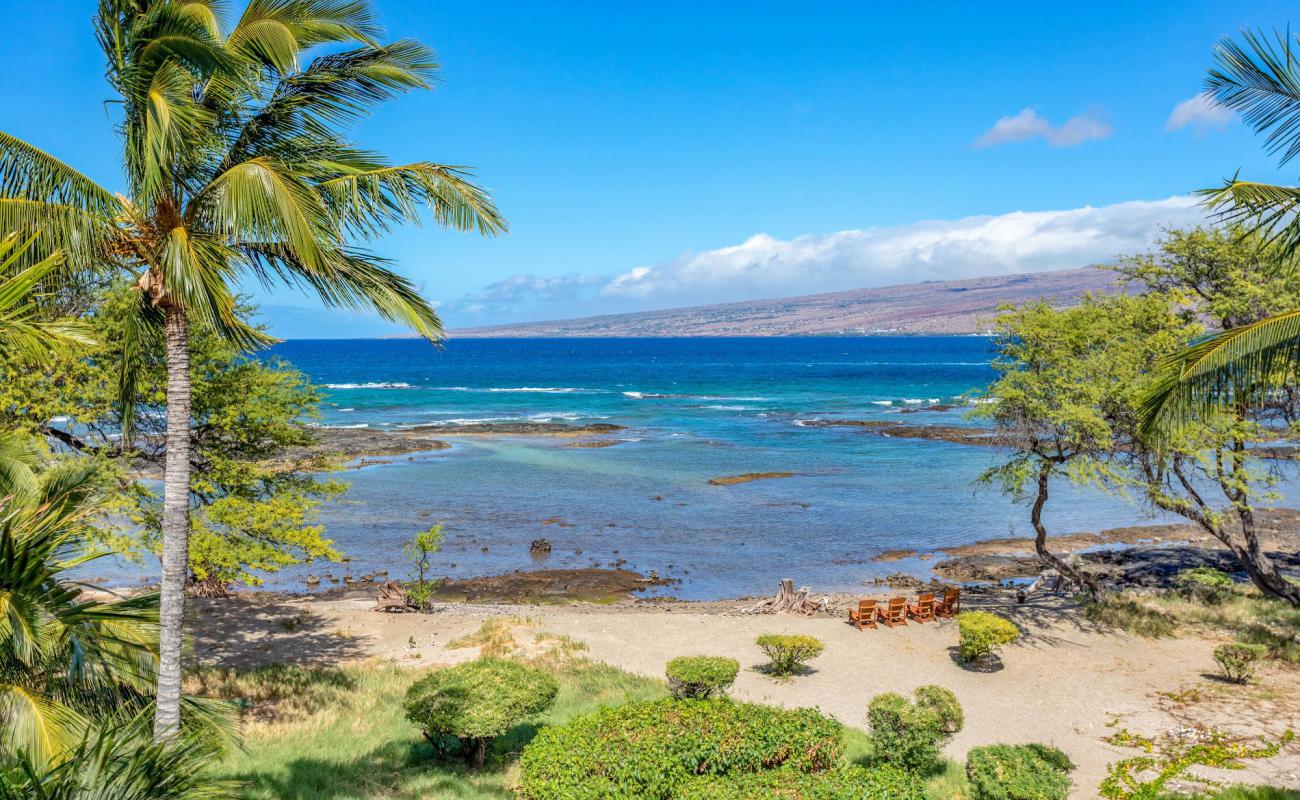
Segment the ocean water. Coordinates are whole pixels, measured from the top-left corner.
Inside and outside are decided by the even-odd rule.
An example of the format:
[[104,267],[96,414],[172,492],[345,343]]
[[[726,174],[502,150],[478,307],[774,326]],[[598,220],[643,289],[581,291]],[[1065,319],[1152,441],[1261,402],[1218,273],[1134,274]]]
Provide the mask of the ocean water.
[[[461,577],[543,567],[624,566],[681,580],[665,591],[684,598],[704,599],[768,593],[783,576],[822,591],[852,591],[866,580],[901,569],[924,572],[928,562],[912,559],[884,564],[872,559],[884,551],[906,548],[929,550],[991,537],[1031,535],[1027,510],[975,481],[1000,455],[990,448],[877,436],[858,429],[809,427],[802,422],[823,417],[969,425],[970,398],[991,382],[989,338],[943,337],[557,340],[451,340],[442,350],[417,340],[289,341],[268,352],[295,364],[325,389],[322,425],[396,429],[405,426],[517,421],[606,422],[625,426],[609,448],[574,448],[566,437],[448,436],[452,448],[345,471],[350,493],[321,512],[329,536],[353,560],[346,566],[305,565],[267,577],[267,587],[303,590],[306,573],[366,574],[382,568],[403,576],[401,545],[408,537],[436,522],[443,523],[447,539],[434,573]],[[1045,517],[1054,532],[1091,530],[1162,519],[1123,499],[1065,485],[1055,488]],[[709,477],[769,471],[793,472],[796,476],[721,487],[708,484]],[[543,560],[530,555],[529,542],[549,538],[554,550]]]

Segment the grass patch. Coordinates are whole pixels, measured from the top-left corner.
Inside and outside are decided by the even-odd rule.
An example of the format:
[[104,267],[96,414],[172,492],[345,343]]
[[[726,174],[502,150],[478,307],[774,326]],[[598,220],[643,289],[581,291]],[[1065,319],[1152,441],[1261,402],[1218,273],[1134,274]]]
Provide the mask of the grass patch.
[[1221,603],[1209,604],[1172,592],[1144,595],[1120,593],[1099,604],[1090,604],[1086,610],[1088,617],[1098,623],[1120,628],[1139,635],[1151,637],[1174,635],[1182,631],[1205,632],[1230,636],[1243,643],[1264,645],[1268,649],[1270,657],[1300,665],[1300,641],[1294,633],[1300,629],[1300,610],[1284,602],[1263,597],[1254,587],[1237,584]]
[[476,632],[455,639],[446,644],[449,649],[479,648],[481,656],[507,657],[519,649],[519,643],[515,636],[515,631],[519,628],[538,624],[538,620],[528,617],[502,616],[490,618],[484,622]]
[[[662,681],[638,677],[601,663],[573,662],[556,673],[562,688],[552,709],[516,727],[495,746],[488,769],[474,774],[459,764],[434,762],[432,747],[423,740],[418,729],[404,718],[401,701],[408,686],[426,672],[384,664],[371,664],[335,670],[272,666],[244,673],[211,670],[190,678],[192,688],[208,687],[214,696],[237,698],[251,690],[265,705],[255,724],[245,726],[245,748],[228,756],[219,774],[245,782],[244,797],[259,800],[308,800],[416,800],[433,797],[443,800],[506,800],[513,797],[516,755],[542,725],[560,724],[602,706],[665,696],[668,692]],[[317,699],[307,702],[291,698],[304,691]]]
[[[966,778],[964,764],[950,759],[945,759],[940,768],[927,777],[925,790],[928,800],[962,800],[970,797],[969,783]],[[845,726],[844,733],[845,760],[851,764],[855,764],[869,768],[874,765],[874,752],[869,734],[863,730]]]

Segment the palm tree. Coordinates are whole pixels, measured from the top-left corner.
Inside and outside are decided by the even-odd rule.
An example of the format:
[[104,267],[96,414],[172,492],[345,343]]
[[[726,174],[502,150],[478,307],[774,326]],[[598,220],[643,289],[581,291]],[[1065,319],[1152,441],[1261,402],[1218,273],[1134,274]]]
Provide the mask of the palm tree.
[[220,757],[220,749],[204,736],[188,734],[158,743],[149,740],[147,721],[138,719],[97,728],[68,753],[65,760],[51,768],[35,763],[26,752],[18,758],[15,768],[0,773],[0,800],[214,800],[238,797],[238,787],[233,781],[214,778],[210,769]]
[[[1300,363],[1300,310],[1293,310],[1207,336],[1168,360],[1160,380],[1147,396],[1143,410],[1143,430],[1152,437],[1177,430],[1189,421],[1213,412],[1258,404],[1273,390],[1294,382],[1296,368]],[[1276,31],[1272,37],[1247,31],[1240,42],[1227,39],[1218,45],[1205,85],[1206,94],[1216,102],[1239,113],[1244,121],[1265,137],[1265,148],[1271,153],[1279,153],[1282,165],[1300,155],[1300,53],[1295,52],[1300,40]],[[1244,181],[1235,176],[1219,187],[1200,192],[1206,205],[1223,220],[1243,223],[1249,231],[1259,231],[1286,260],[1293,260],[1300,246],[1300,187],[1280,186]]]
[[147,594],[119,602],[99,603],[82,599],[80,586],[65,579],[65,571],[106,554],[93,548],[91,524],[103,508],[96,464],[75,460],[41,471],[38,489],[29,496],[0,498],[0,758],[13,760],[22,752],[31,763],[43,766],[59,763],[78,745],[97,722],[147,710],[156,674],[157,596]]
[[428,208],[439,225],[493,235],[505,230],[505,221],[465,169],[425,161],[397,165],[348,141],[342,131],[374,106],[403,92],[427,87],[438,66],[431,50],[410,39],[384,43],[373,13],[362,0],[250,0],[234,24],[227,26],[219,0],[100,0],[96,31],[108,63],[108,79],[118,94],[127,192],[116,196],[47,153],[0,132],[0,229],[41,229],[45,246],[64,250],[72,264],[88,267],[110,260],[137,275],[143,303],[122,364],[124,401],[131,401],[132,353],[150,344],[149,327],[162,328],[168,368],[161,595],[161,639],[155,735],[173,734],[179,726],[181,638],[188,565],[190,401],[188,350],[189,325],[205,325],[249,348],[266,340],[237,317],[232,284],[247,277],[311,290],[328,306],[370,310],[436,341],[443,334],[438,316],[411,285],[362,245]]

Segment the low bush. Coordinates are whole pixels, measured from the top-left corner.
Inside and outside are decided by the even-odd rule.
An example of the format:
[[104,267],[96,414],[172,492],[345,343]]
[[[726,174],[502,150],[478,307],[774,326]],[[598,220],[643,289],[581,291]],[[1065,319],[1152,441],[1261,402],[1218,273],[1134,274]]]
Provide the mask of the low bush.
[[784,800],[926,800],[923,783],[915,776],[895,767],[885,766],[869,770],[859,766],[848,766],[817,773],[806,773],[788,769],[772,770],[738,776],[706,777],[692,780],[675,796],[676,800],[755,800],[759,798],[780,798]]
[[959,613],[956,618],[959,630],[961,658],[968,663],[986,658],[998,650],[1002,646],[1016,641],[1020,635],[1019,629],[1010,621],[991,613],[979,611],[968,611]]
[[601,710],[559,727],[544,728],[524,749],[521,758],[520,795],[527,800],[592,800],[610,798],[665,800],[678,797],[690,781],[706,776],[729,776],[733,778],[774,769],[788,769],[797,772],[823,772],[838,764],[842,755],[842,725],[810,709],[789,710],[722,700],[664,700],[631,703]]
[[689,698],[706,699],[714,695],[724,694],[734,681],[739,671],[739,662],[732,658],[709,656],[685,656],[672,659],[667,665],[666,672],[670,691],[675,698],[682,699]]
[[1268,655],[1267,647],[1261,644],[1230,643],[1217,646],[1213,652],[1213,656],[1227,680],[1238,683],[1247,683],[1254,678],[1257,662]]
[[1230,597],[1233,591],[1233,581],[1227,573],[1217,569],[1203,566],[1182,571],[1176,578],[1176,583],[1180,591],[1185,597],[1212,605],[1220,604]]
[[936,686],[923,686],[916,690],[911,701],[901,695],[890,693],[878,695],[869,703],[868,716],[875,760],[913,772],[931,772],[940,765],[942,746],[963,726],[963,713],[955,697],[949,690]]
[[434,672],[415,682],[408,690],[403,704],[407,718],[422,728],[426,736],[441,754],[457,747],[475,767],[484,765],[489,743],[531,714],[538,714],[551,706],[558,692],[558,682],[547,672],[512,661],[489,657]]
[[1070,773],[1075,766],[1061,750],[1050,746],[1038,744],[1010,745],[1001,744],[974,748],[968,754],[966,771],[971,791],[971,800],[1067,800],[1071,788]]
[[768,634],[758,637],[756,642],[770,660],[765,668],[768,674],[780,678],[792,676],[803,669],[808,661],[822,653],[825,645],[815,637],[803,635]]

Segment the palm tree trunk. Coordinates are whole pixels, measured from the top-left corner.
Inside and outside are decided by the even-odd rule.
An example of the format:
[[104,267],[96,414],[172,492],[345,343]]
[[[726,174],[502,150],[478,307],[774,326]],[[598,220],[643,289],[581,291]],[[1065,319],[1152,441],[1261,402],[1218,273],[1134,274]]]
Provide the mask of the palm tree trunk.
[[160,740],[178,731],[180,724],[181,667],[185,590],[189,572],[188,561],[191,397],[187,319],[183,308],[169,305],[165,310],[167,378],[167,414],[165,444],[162,569],[160,608],[160,659],[157,685],[154,737]]

